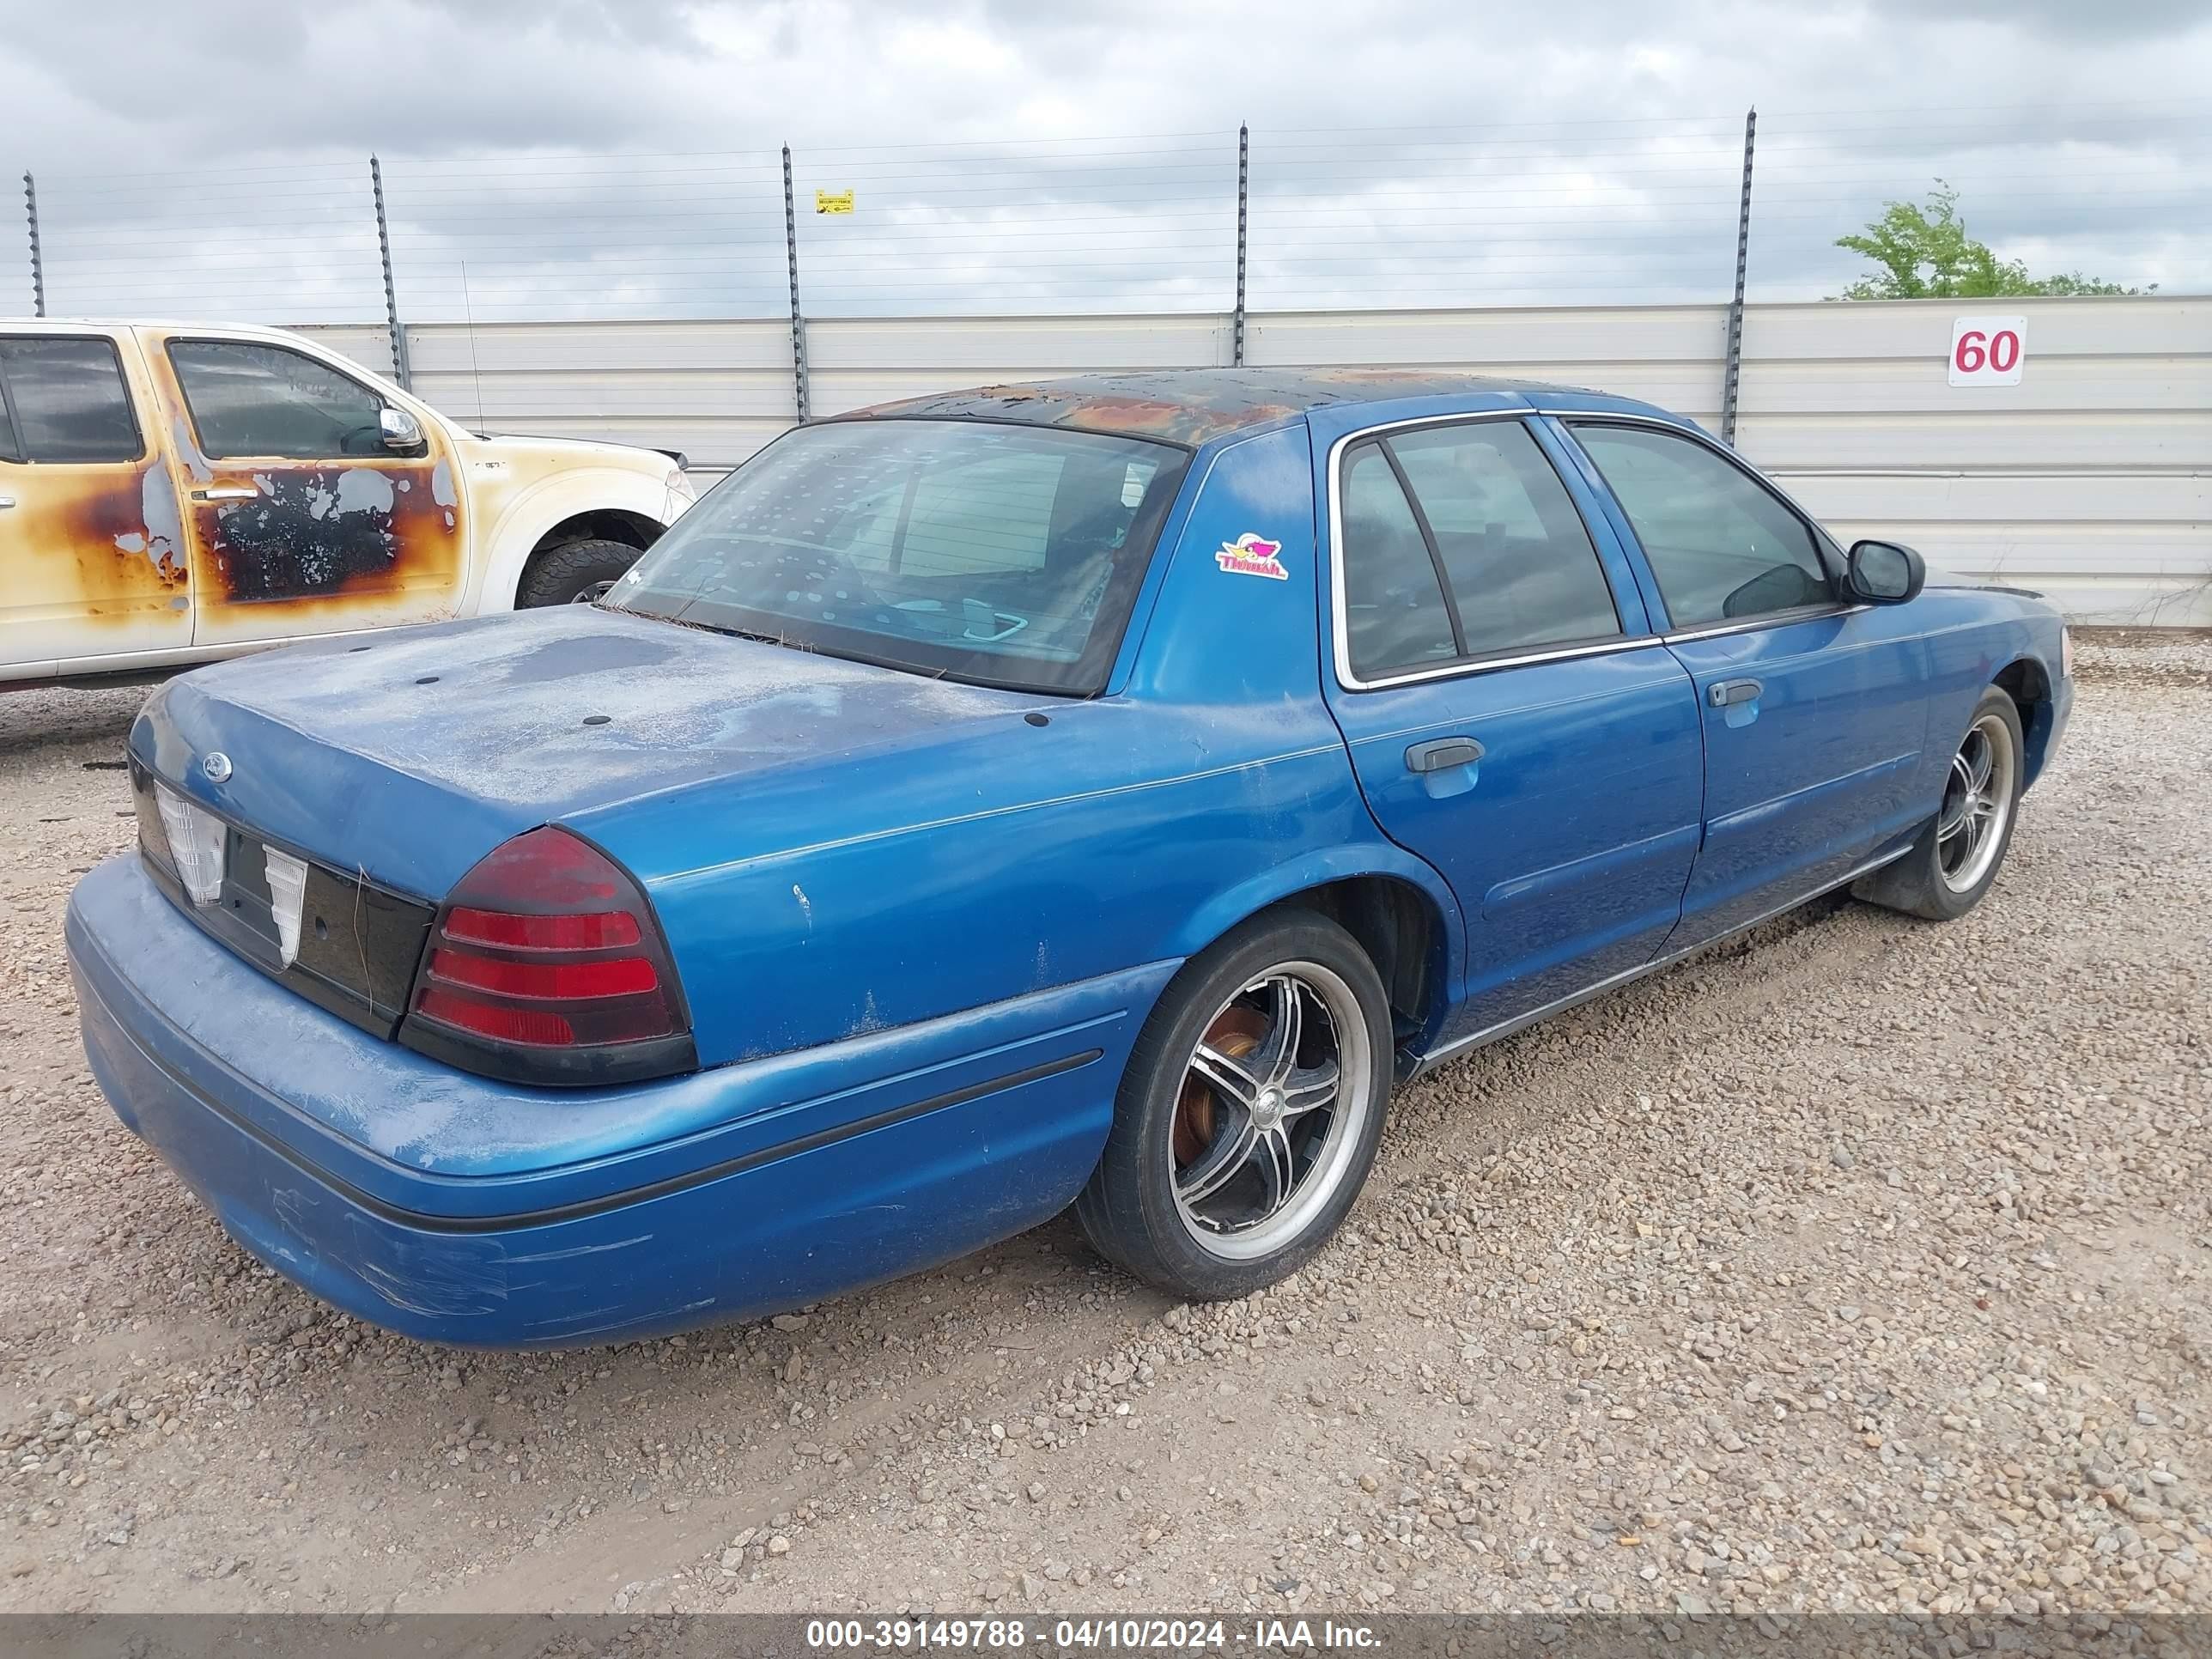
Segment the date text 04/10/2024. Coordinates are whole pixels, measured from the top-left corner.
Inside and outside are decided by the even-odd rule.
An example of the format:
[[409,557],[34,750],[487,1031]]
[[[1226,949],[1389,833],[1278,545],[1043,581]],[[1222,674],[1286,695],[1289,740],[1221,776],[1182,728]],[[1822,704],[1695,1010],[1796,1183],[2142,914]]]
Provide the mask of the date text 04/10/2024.
[[1001,1617],[980,1619],[811,1620],[805,1628],[806,1645],[815,1650],[860,1650],[926,1651],[933,1649],[983,1653],[1019,1653],[1034,1644],[1041,1649],[1203,1652],[1248,1647],[1260,1650],[1372,1650],[1380,1645],[1380,1636],[1371,1626],[1304,1619],[1258,1620],[1248,1629],[1216,1618],[1113,1618],[1061,1619],[1032,1630],[1026,1619]]

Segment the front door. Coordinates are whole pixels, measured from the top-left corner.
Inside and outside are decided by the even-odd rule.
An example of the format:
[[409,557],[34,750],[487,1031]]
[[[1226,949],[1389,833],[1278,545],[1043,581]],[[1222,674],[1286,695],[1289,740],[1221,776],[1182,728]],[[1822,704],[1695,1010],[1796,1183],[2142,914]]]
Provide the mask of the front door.
[[1689,677],[1648,629],[1644,606],[1610,531],[1600,526],[1602,556],[1571,490],[1527,422],[1490,418],[1355,436],[1341,447],[1333,483],[1331,550],[1337,670],[1329,698],[1370,806],[1387,834],[1442,872],[1460,899],[1470,939],[1464,999],[1437,1037],[1443,1043],[1509,1024],[1648,961],[1674,926],[1699,835],[1701,761],[1698,717]]
[[1652,426],[1571,422],[1571,430],[1626,515],[1668,615],[1670,647],[1694,680],[1706,738],[1705,842],[1684,898],[1682,925],[1669,948],[1698,945],[1836,881],[1897,840],[1923,809],[1912,794],[1926,725],[1924,647],[1904,608],[1846,605],[1814,526],[1760,480],[1705,441]]
[[442,428],[428,418],[412,453],[393,453],[379,428],[385,396],[331,363],[288,345],[257,340],[173,336],[163,341],[161,361],[188,500],[186,520],[198,593],[197,644],[218,646],[442,619],[455,614],[466,569],[462,480]]
[[178,499],[148,422],[139,419],[143,388],[132,341],[100,335],[43,332],[0,336],[0,679],[35,678],[72,669],[96,672],[180,650],[191,643],[191,583]]

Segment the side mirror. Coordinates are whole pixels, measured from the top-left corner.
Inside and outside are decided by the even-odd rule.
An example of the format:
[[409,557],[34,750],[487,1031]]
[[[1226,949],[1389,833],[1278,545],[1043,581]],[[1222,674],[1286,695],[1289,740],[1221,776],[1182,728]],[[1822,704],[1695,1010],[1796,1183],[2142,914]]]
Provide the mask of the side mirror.
[[1853,597],[1863,602],[1881,605],[1902,604],[1918,595],[1925,583],[1925,562],[1917,551],[1901,544],[1870,539],[1856,542],[1849,550],[1847,583]]
[[380,410],[379,424],[382,444],[387,450],[404,453],[418,453],[426,441],[420,423],[410,411],[392,405],[385,405]]

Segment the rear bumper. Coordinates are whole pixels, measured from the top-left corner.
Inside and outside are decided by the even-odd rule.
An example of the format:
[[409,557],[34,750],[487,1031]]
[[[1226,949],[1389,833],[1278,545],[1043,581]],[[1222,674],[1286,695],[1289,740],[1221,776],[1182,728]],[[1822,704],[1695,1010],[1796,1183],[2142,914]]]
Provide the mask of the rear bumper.
[[167,903],[131,855],[94,870],[71,898],[66,930],[86,1048],[95,1078],[123,1121],[155,1148],[246,1249],[309,1291],[366,1321],[427,1340],[504,1349],[614,1341],[765,1314],[949,1260],[1049,1218],[1077,1193],[1100,1152],[1128,1044],[1176,963],[1164,963],[809,1051],[619,1090],[528,1091],[441,1067],[326,1015],[216,946]]

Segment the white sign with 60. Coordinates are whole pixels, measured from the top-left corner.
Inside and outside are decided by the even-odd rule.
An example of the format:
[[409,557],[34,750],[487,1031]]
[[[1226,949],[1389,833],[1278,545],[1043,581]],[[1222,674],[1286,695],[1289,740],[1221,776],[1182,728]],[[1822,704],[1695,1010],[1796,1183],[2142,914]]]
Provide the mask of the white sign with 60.
[[2014,386],[2021,383],[2025,352],[2026,319],[2022,316],[1961,316],[1954,319],[1948,368],[1948,383],[1954,386]]

